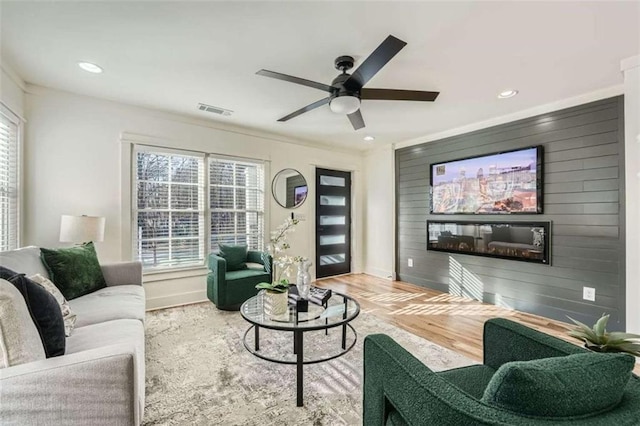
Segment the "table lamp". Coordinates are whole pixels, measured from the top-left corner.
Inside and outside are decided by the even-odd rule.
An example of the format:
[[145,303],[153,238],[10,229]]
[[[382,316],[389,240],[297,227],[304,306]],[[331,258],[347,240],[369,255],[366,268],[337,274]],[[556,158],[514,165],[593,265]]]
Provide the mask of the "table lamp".
[[80,244],[91,241],[100,242],[104,239],[105,217],[88,216],[84,215],[80,216],[62,215],[60,229],[60,242],[70,242]]

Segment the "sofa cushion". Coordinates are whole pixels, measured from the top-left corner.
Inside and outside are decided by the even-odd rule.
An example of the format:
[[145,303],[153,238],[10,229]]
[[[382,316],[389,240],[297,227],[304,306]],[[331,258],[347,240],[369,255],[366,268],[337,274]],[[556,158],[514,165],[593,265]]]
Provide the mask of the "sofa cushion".
[[143,323],[137,320],[129,319],[118,319],[120,320],[107,321],[96,324],[88,325],[76,328],[72,336],[67,339],[67,347],[66,354],[71,354],[115,344],[131,344],[137,347],[142,347],[144,344],[144,328]]
[[69,301],[70,307],[77,314],[76,328],[92,324],[119,319],[132,319],[144,321],[145,309],[145,298],[143,286],[137,285],[121,285],[119,286],[107,287],[81,297]]
[[0,265],[17,272],[22,273],[28,276],[38,274],[50,279],[48,272],[41,259],[41,253],[39,248],[34,246],[30,246],[8,251],[0,252]]
[[50,280],[39,274],[36,274],[27,278],[41,286],[53,296],[60,307],[63,318],[66,337],[70,336],[76,321],[76,314],[71,309],[68,302],[57,287]]
[[246,268],[247,252],[247,245],[224,245],[220,244],[220,257],[224,258],[226,262],[226,268],[227,272],[241,270]]
[[527,227],[514,227],[510,229],[511,242],[529,245],[533,245],[533,232],[531,228]]
[[92,241],[76,247],[55,249],[41,248],[42,259],[49,273],[50,278],[68,300],[93,292],[101,288],[107,287]]
[[621,400],[635,363],[635,358],[627,354],[615,354],[587,352],[560,357],[545,358],[528,361],[507,362],[500,367],[489,383],[482,398],[485,403],[521,414],[542,417],[588,416],[598,414],[615,407]]
[[0,267],[0,278],[5,279],[15,286],[22,295],[27,307],[33,323],[36,327],[43,345],[45,352],[47,358],[64,355],[66,338],[62,313],[56,299],[49,292],[39,285],[29,279],[23,274],[19,274],[4,267]]
[[540,249],[541,247],[534,246],[529,244],[515,243],[499,241],[493,241],[488,244],[488,248],[497,249],[510,249],[527,250],[531,250]]
[[22,295],[14,285],[4,279],[0,279],[0,368],[6,368],[12,366],[45,359],[44,348],[35,325],[32,320],[25,301]]
[[492,368],[488,366],[480,364],[481,365],[473,365],[437,372],[436,374],[463,391],[475,398],[480,399],[483,395],[486,388],[496,371]]
[[386,422],[385,426],[407,426],[408,424],[397,410],[393,409],[391,409]]
[[145,385],[145,351],[144,326],[141,321],[132,319],[120,319],[76,328],[72,336],[68,337],[67,350],[67,354],[77,353],[93,349],[100,349],[112,345],[130,345],[135,351],[135,370],[139,410],[140,414],[144,412]]
[[253,270],[257,270],[263,272],[265,272],[265,268],[263,264],[259,263],[250,262],[246,262],[246,265],[247,269]]
[[236,280],[241,280],[250,277],[255,277],[264,276],[266,280],[270,280],[270,275],[263,270],[249,269],[245,269],[243,270],[239,270],[235,271],[227,272],[226,277],[226,281],[228,282]]
[[511,242],[510,226],[504,226],[496,225],[492,227],[492,231],[491,240],[494,241]]

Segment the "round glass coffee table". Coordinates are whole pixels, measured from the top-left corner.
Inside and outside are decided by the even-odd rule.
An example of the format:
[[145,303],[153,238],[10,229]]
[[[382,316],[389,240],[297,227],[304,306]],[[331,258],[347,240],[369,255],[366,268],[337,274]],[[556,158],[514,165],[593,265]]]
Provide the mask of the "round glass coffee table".
[[[357,301],[346,295],[334,292],[328,300],[322,305],[309,302],[307,312],[299,312],[295,304],[289,304],[287,312],[281,315],[273,316],[265,314],[263,291],[243,303],[240,309],[241,314],[245,320],[252,324],[243,335],[243,344],[248,351],[259,358],[276,363],[296,365],[297,406],[303,406],[303,365],[327,361],[342,356],[354,347],[357,340],[357,334],[350,322],[360,314],[360,307]],[[272,356],[260,349],[260,328],[286,332],[293,332],[293,351],[296,360]],[[323,355],[313,359],[304,360],[304,333],[312,331],[325,330],[324,335],[328,335],[329,328],[341,327],[341,346],[332,351],[330,347],[323,348]],[[254,330],[253,345],[248,340],[251,330]]]

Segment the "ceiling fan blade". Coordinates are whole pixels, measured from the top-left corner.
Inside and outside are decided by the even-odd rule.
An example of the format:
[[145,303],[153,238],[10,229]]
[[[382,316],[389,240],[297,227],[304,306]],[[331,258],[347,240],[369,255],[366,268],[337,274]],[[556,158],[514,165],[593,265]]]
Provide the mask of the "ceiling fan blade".
[[407,43],[391,35],[389,35],[359,67],[353,73],[344,83],[345,87],[350,90],[359,90],[404,47]]
[[331,86],[321,83],[292,76],[272,71],[262,69],[255,74],[259,75],[264,76],[306,86],[325,91],[330,93],[336,90]]
[[404,90],[386,89],[363,88],[360,93],[361,99],[376,100],[389,100],[412,101],[435,101],[440,92]]
[[322,99],[306,106],[292,113],[277,120],[277,121],[282,122],[287,121],[304,113],[312,110],[329,103],[330,97]]
[[365,124],[360,110],[359,108],[356,112],[349,114],[348,113],[348,117],[355,131],[365,127]]

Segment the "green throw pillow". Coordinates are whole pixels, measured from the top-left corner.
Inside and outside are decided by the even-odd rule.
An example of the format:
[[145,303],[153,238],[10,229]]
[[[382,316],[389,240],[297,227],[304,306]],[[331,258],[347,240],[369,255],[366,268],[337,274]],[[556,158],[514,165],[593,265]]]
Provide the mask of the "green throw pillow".
[[600,353],[588,352],[560,357],[546,358],[529,361],[519,361],[506,363],[499,368],[487,386],[481,401],[517,413],[540,417],[584,417],[597,414],[613,408],[620,403],[632,370],[635,364],[635,358],[631,355],[619,353]]
[[226,267],[227,271],[233,271],[237,270],[246,269],[247,251],[248,250],[247,245],[220,245],[220,256],[226,260]]
[[97,257],[93,243],[89,242],[77,247],[54,249],[49,249],[41,248],[41,257],[44,264],[49,273],[51,280],[60,290],[66,299],[70,300],[97,290],[106,287],[106,283]]

